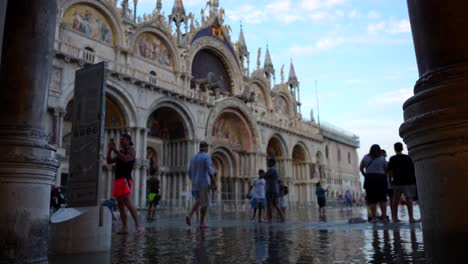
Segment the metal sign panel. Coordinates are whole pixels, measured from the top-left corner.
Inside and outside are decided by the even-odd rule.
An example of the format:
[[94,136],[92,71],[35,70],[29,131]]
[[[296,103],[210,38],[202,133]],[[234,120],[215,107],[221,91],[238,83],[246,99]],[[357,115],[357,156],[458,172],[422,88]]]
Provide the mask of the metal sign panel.
[[67,192],[68,196],[68,205],[71,207],[98,206],[98,187],[102,169],[103,161],[104,128],[106,85],[107,68],[105,63],[99,63],[82,69],[77,71],[75,77],[75,85],[73,107],[72,132],[70,153],[69,172],[69,180]]

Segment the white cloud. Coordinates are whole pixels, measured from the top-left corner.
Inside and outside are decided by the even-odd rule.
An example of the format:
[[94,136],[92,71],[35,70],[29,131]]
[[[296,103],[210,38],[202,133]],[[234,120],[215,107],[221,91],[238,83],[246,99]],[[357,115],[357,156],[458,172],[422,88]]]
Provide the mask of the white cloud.
[[369,33],[374,34],[384,30],[386,27],[386,22],[378,22],[380,23],[369,24],[368,27],[368,31]]
[[302,0],[301,3],[301,7],[307,10],[313,11],[316,10],[323,8],[330,8],[330,7],[346,3],[348,1],[346,0]]
[[348,15],[350,19],[360,18],[358,17],[360,17],[360,13],[355,9],[354,9],[350,11],[349,15]]
[[234,21],[238,21],[242,20],[248,23],[256,24],[265,22],[270,19],[274,19],[284,23],[289,23],[304,20],[304,16],[301,16],[300,12],[293,8],[291,0],[277,0],[263,7],[259,6],[249,5],[251,4],[242,5],[236,9],[227,10],[227,15],[230,19]]
[[402,104],[413,95],[413,91],[412,88],[401,88],[401,89],[384,93],[378,96],[371,97],[369,103],[374,105],[377,104]]
[[332,15],[330,13],[326,12],[316,12],[309,15],[309,16],[312,20],[317,21],[321,21],[329,19],[333,18],[332,17]]
[[314,44],[304,45],[299,45],[295,44],[290,47],[289,50],[290,53],[296,56],[303,56],[312,54],[323,51],[331,50],[339,46],[343,46],[345,44],[354,45],[358,44],[369,45],[397,45],[408,44],[413,43],[411,39],[390,38],[378,37],[373,37],[366,36],[362,37],[324,37],[317,40]]
[[391,33],[411,33],[411,28],[410,23],[407,19],[403,19],[396,21],[393,19],[391,19],[389,23],[389,27],[388,32]]
[[373,10],[369,11],[367,17],[370,19],[376,19],[380,18],[380,14],[376,11]]
[[343,10],[336,10],[335,12],[336,16],[341,17],[343,17],[345,13]]
[[395,18],[391,18],[387,21],[381,21],[377,23],[373,23],[368,25],[368,32],[372,34],[375,34],[380,32],[384,32],[392,34],[405,33],[411,33],[411,27],[409,21],[406,19],[396,20]]
[[259,9],[252,5],[243,5],[238,8],[239,9],[227,11],[227,15],[231,20],[236,21],[241,21],[252,24],[256,24],[264,22],[266,20],[267,16],[264,10]]

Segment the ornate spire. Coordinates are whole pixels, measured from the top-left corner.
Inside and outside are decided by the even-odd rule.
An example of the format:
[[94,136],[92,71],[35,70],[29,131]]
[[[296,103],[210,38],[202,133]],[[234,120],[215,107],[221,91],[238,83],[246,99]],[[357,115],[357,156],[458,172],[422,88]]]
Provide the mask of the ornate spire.
[[134,16],[133,14],[134,22],[138,21],[137,20],[137,10],[138,0],[133,0],[134,4]]
[[241,24],[240,35],[239,34],[238,48],[239,56],[243,57],[244,56],[248,56],[249,53],[247,47],[245,39],[243,32],[242,26]]
[[289,75],[288,84],[292,87],[298,88],[299,86],[299,82],[296,75],[294,67],[292,60],[291,59],[290,70]]
[[162,8],[162,4],[161,0],[157,0],[156,9],[159,14]]
[[180,26],[181,23],[186,21],[186,15],[184,6],[182,0],[175,0],[174,3],[174,5],[172,9],[172,12],[169,16],[169,21],[177,23],[175,24],[179,26]]
[[267,45],[265,58],[264,67],[263,66],[266,76],[269,78],[273,76],[274,78],[275,71],[271,58],[269,50],[268,45]]
[[181,23],[185,22],[186,32],[187,30],[187,18],[182,0],[175,0],[172,12],[169,16],[169,23],[173,22],[176,24],[177,34],[177,40],[180,45],[181,42],[181,36],[182,34],[180,29]]

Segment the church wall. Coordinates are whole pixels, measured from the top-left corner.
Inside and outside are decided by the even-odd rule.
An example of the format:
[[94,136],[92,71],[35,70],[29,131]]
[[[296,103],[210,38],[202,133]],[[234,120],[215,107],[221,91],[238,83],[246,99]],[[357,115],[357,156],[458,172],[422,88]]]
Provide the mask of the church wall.
[[[70,129],[70,124],[63,121],[68,102],[73,98],[75,72],[87,63],[108,61],[109,72],[108,81],[108,95],[119,105],[127,120],[125,127],[106,130],[105,140],[118,137],[126,131],[133,137],[137,153],[137,160],[134,172],[135,190],[132,196],[138,207],[144,207],[146,202],[146,181],[150,165],[146,152],[148,146],[156,150],[164,206],[187,206],[190,195],[190,184],[187,173],[190,157],[198,151],[198,144],[201,139],[210,142],[214,162],[229,164],[230,168],[220,168],[218,182],[226,194],[219,193],[216,199],[232,199],[245,202],[242,198],[259,169],[266,169],[267,147],[272,136],[279,139],[283,151],[278,163],[280,176],[289,187],[290,193],[286,198],[290,205],[315,202],[315,183],[330,181],[330,188],[336,193],[346,191],[339,180],[359,185],[356,149],[323,137],[317,124],[303,121],[292,106],[295,102],[287,85],[282,84],[271,90],[270,83],[259,70],[249,78],[243,75],[237,60],[225,45],[214,37],[201,37],[185,50],[177,46],[172,36],[167,36],[152,26],[146,25],[126,32],[125,40],[120,32],[126,31],[130,25],[116,25],[117,18],[108,18],[110,25],[114,26],[114,45],[94,39],[73,29],[68,25],[61,24],[56,45],[57,55],[54,60],[49,95],[48,129],[51,134],[58,133],[55,143],[62,165],[56,183],[61,184],[60,174],[68,171],[68,157],[62,142],[63,132]],[[212,51],[223,61],[231,79],[233,96],[199,88],[190,89],[192,60],[198,51],[205,49]],[[226,111],[233,111],[244,118],[251,132],[251,141],[247,144],[251,149],[237,149],[230,143],[213,139],[212,131],[215,120]],[[186,128],[185,138],[172,140],[149,136],[148,121],[152,113],[160,107],[168,107],[179,114]],[[172,57],[172,68],[167,66],[167,57],[164,61],[155,60],[154,54],[142,54],[153,48],[140,41],[138,34],[145,34],[150,31],[158,36]],[[112,166],[104,165],[101,198],[109,198],[113,179]],[[298,144],[307,155],[304,161],[298,162],[293,160],[293,149]],[[280,110],[275,103],[274,95],[280,95],[286,99]],[[94,61],[84,50],[85,46],[95,50]],[[336,158],[337,149],[341,149],[341,163]],[[108,2],[99,0],[97,5],[104,6],[108,6]],[[70,0],[66,3],[75,3],[80,1]],[[326,158],[326,145],[330,156]],[[348,151],[352,162],[348,164]],[[322,157],[320,162],[317,157],[318,152]],[[150,76],[152,70],[157,76]],[[114,13],[107,10],[106,15]],[[254,100],[260,96],[263,100]]]

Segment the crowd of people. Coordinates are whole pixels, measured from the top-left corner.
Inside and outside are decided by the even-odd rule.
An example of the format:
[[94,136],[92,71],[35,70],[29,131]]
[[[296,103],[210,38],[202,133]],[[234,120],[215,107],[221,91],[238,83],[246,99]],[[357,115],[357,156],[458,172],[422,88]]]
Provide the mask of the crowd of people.
[[[381,149],[379,145],[372,145],[368,154],[364,156],[360,164],[360,170],[364,177],[364,188],[366,192],[366,202],[370,213],[369,222],[376,223],[379,219],[384,223],[388,223],[387,210],[387,201],[390,200],[390,206],[391,218],[393,222],[399,222],[397,211],[403,195],[407,208],[410,223],[418,222],[413,215],[413,203],[417,198],[416,182],[413,162],[409,156],[402,153],[403,145],[399,142],[394,144],[395,155],[387,162],[385,150]],[[113,141],[108,144],[107,155],[107,164],[116,164],[114,185],[112,194],[113,198],[104,204],[110,208],[115,206],[115,201],[120,212],[121,228],[116,234],[128,234],[127,208],[134,220],[137,235],[145,231],[131,198],[131,194],[133,182],[131,176],[135,160],[135,152],[130,134],[124,134],[120,140],[120,147],[119,151]],[[258,176],[252,181],[249,191],[250,206],[253,211],[252,220],[257,216],[260,223],[264,220],[271,222],[273,218],[273,211],[277,214],[280,221],[284,223],[286,212],[286,196],[289,192],[288,187],[281,181],[274,157],[268,157],[266,162],[267,170],[259,169]],[[215,170],[213,170],[207,142],[201,141],[199,147],[199,152],[192,157],[189,168],[189,175],[192,185],[192,194],[194,201],[190,211],[185,218],[185,223],[191,227],[193,215],[197,215],[197,222],[200,228],[207,228],[206,219],[207,211],[211,203],[212,192],[217,191]],[[161,198],[160,189],[160,182],[157,176],[157,169],[151,168],[149,178],[147,182],[148,194],[148,207],[147,218],[149,222],[155,219],[156,208]],[[315,187],[320,218],[325,217],[327,190],[318,182]],[[56,211],[62,202],[59,189],[52,189],[51,203]],[[353,196],[348,189],[344,195],[345,206],[352,206],[354,202]],[[377,205],[380,209],[381,215],[377,214]]]
[[[383,223],[387,223],[390,219],[387,215],[387,201],[390,200],[391,220],[396,223],[400,222],[398,215],[398,206],[403,196],[408,212],[409,222],[414,223],[420,221],[415,219],[413,213],[413,203],[417,198],[417,192],[414,165],[412,159],[407,155],[403,153],[403,144],[399,142],[394,144],[395,155],[390,158],[388,163],[386,159],[386,151],[381,149],[377,144],[372,145],[368,154],[364,156],[360,164],[360,170],[365,179],[364,182],[364,188],[366,192],[366,201],[370,211],[370,222],[375,223],[380,219]],[[380,208],[381,216],[377,215],[377,204]]]

